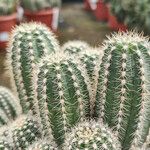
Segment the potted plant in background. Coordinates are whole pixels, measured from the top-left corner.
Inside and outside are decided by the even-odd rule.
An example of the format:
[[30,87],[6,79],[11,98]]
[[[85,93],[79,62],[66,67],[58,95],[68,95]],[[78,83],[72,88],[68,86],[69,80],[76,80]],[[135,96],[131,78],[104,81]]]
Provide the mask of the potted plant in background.
[[118,30],[125,31],[127,30],[127,26],[124,24],[124,20],[126,12],[125,11],[122,6],[122,1],[113,0],[109,0],[107,5],[109,9],[110,13],[109,11],[108,15],[109,13],[108,18],[108,24],[111,29],[118,31]]
[[61,0],[22,0],[22,6],[24,10],[24,15],[28,22],[33,21],[40,22],[45,24],[49,27],[54,31],[58,30],[57,29],[58,22],[59,10],[61,4]]
[[103,21],[107,21],[108,19],[108,8],[106,4],[105,5],[104,0],[97,0],[96,5],[96,9],[94,10],[94,14],[97,20]]
[[17,15],[16,10],[17,4],[17,0],[1,0],[0,3],[0,49],[5,49],[9,38],[9,34],[13,26],[15,26],[17,21]]

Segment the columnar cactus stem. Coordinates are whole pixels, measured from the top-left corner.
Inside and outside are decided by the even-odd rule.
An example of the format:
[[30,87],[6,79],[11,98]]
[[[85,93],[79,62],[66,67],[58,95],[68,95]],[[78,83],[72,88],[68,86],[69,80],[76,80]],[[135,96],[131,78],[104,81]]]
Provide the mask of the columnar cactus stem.
[[91,116],[93,116],[94,110],[93,110],[95,106],[96,92],[97,85],[98,81],[97,78],[98,80],[99,71],[100,67],[99,69],[99,64],[101,64],[101,60],[103,53],[100,49],[100,48],[89,48],[80,53],[79,57],[78,55],[80,62],[81,60],[82,65],[86,67],[85,68],[86,73],[88,76],[90,80],[91,89],[90,90],[90,95],[91,105],[90,103]]
[[150,112],[149,108],[150,102],[150,93],[149,86],[150,78],[149,80],[150,72],[149,73],[150,65],[149,61],[150,57],[150,51],[149,47],[150,45],[149,41],[145,38],[133,32],[129,32],[125,33],[121,33],[115,34],[107,41],[105,41],[104,55],[102,58],[102,62],[99,66],[100,68],[98,82],[96,98],[95,113],[98,117],[105,122],[116,131],[116,134],[120,140],[122,144],[123,149],[128,150],[133,142],[136,147],[144,142],[146,137],[148,133],[150,119],[149,118]]
[[64,52],[68,52],[70,54],[80,54],[80,52],[82,52],[88,49],[89,49],[90,46],[88,45],[89,44],[83,41],[73,40],[75,41],[69,41],[65,43],[62,47],[62,49]]
[[79,63],[76,59],[72,59],[66,54],[59,52],[55,54],[43,59],[44,60],[40,63],[40,67],[38,75],[37,92],[37,97],[38,103],[38,107],[40,114],[39,118],[41,118],[41,123],[43,127],[43,132],[45,131],[46,135],[51,137],[51,133],[50,129],[52,128],[52,132],[56,140],[59,145],[63,143],[64,137],[65,139],[67,129],[69,128],[80,120],[83,120],[84,117],[89,117],[90,107],[89,89],[90,89],[88,80],[87,76],[84,72],[84,68],[81,67]]
[[0,150],[13,150],[13,149],[12,145],[8,142],[7,141],[9,140],[2,137],[2,139],[0,139]]
[[4,87],[1,87],[0,85],[0,109],[3,110],[3,111],[6,115],[7,116],[6,119],[7,117],[10,121],[13,120],[20,115],[22,111],[21,106],[20,106],[18,101],[17,100],[11,92],[11,91]]
[[109,129],[101,123],[93,121],[84,121],[80,123],[69,132],[65,141],[64,148],[66,150],[66,149],[71,150],[84,150],[82,149],[89,150],[120,150],[120,144],[115,136],[110,129]]
[[36,65],[39,61],[41,57],[49,54],[58,50],[59,48],[58,43],[54,36],[49,30],[48,28],[41,24],[31,23],[27,24],[23,24],[15,28],[12,32],[12,34],[8,50],[9,51],[8,55],[9,67],[11,66],[11,70],[13,75],[19,96],[21,105],[22,105],[24,113],[25,112],[30,108],[33,107],[34,101],[33,103],[34,89],[34,78],[36,75]]

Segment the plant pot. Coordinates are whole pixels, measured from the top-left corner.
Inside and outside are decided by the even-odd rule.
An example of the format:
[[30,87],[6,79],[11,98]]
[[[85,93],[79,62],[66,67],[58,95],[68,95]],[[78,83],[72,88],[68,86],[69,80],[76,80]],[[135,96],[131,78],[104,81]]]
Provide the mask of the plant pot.
[[104,0],[100,0],[97,2],[96,9],[94,10],[94,14],[97,20],[103,21],[107,21],[108,19],[108,13],[109,13],[107,5],[102,1]]
[[116,17],[110,13],[109,14],[108,24],[110,28],[116,31],[120,30],[121,31],[126,31],[127,30],[127,26],[122,23],[119,23]]
[[52,29],[53,15],[53,9],[50,9],[46,10],[42,10],[37,12],[33,12],[25,10],[24,15],[28,22],[32,21],[39,22],[40,22],[46,25]]
[[84,9],[88,11],[91,11],[92,9],[90,3],[90,1],[88,0],[84,0]]
[[7,16],[0,16],[0,49],[4,49],[8,46],[7,45],[9,39],[9,35],[13,27],[16,25],[17,21],[17,15],[15,12],[14,14]]

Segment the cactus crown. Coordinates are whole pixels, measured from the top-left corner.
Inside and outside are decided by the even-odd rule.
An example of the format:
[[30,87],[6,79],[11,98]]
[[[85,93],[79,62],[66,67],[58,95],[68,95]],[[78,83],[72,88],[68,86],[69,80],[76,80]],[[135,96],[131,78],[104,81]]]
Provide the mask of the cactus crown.
[[0,16],[7,15],[9,15],[15,12],[16,10],[16,8],[17,0],[1,0],[0,5]]
[[76,127],[75,126],[69,134],[68,132],[68,135],[64,145],[64,149],[75,150],[77,149],[80,150],[86,149],[91,150],[118,150],[120,149],[120,145],[116,138],[110,130],[101,123],[100,122],[90,121],[86,121],[79,123]]
[[89,49],[90,46],[88,45],[89,44],[83,41],[73,40],[75,41],[69,41],[63,45],[62,49],[64,50],[62,51],[68,52],[70,54],[77,54],[85,50]]
[[33,1],[29,0],[22,0],[22,4],[25,10],[34,11],[39,11],[44,9],[48,9],[53,7],[56,6],[60,6],[61,4],[61,0],[31,0]]

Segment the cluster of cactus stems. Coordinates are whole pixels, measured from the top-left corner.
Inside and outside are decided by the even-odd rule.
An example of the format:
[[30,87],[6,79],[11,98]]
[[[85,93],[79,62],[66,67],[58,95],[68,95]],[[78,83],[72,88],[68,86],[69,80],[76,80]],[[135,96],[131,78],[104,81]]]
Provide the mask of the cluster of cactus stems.
[[41,24],[31,23],[27,24],[25,23],[20,26],[16,27],[12,32],[11,40],[10,41],[8,51],[8,67],[12,66],[9,70],[13,72],[13,77],[12,82],[15,81],[16,89],[19,95],[21,105],[23,109],[23,112],[27,112],[28,109],[33,107],[34,85],[34,77],[36,76],[37,64],[40,60],[40,58],[53,52],[57,51],[59,48],[58,43],[56,39],[49,29],[45,26]]
[[[44,58],[39,65],[40,65],[38,72],[37,85],[37,96],[35,101],[37,101],[36,106],[37,106],[36,110],[38,110],[38,119],[42,122],[39,124],[43,125],[42,130],[49,136],[53,134],[58,144],[62,144],[66,136],[67,129],[71,127],[76,123],[81,120],[85,117],[90,117],[90,96],[89,92],[90,88],[88,79],[83,67],[79,64],[78,60],[70,58],[68,55],[60,52],[49,56]],[[52,128],[52,131],[49,129]]]
[[75,41],[69,41],[65,43],[62,47],[62,49],[65,53],[66,52],[70,54],[79,54],[84,51],[88,49],[89,49],[90,45],[89,47],[89,44],[83,41],[73,40]]
[[149,44],[148,40],[141,35],[140,36],[134,32],[128,32],[126,33],[121,33],[115,34],[106,41],[105,42],[104,50],[104,54],[102,58],[102,62],[99,67],[100,67],[98,82],[96,97],[95,112],[95,116],[98,117],[98,116],[112,128],[116,131],[116,133],[122,144],[123,149],[129,149],[132,142],[132,147],[136,147],[138,144],[142,144],[145,140],[148,133],[150,120],[149,118],[150,112],[149,108],[150,102],[149,88],[150,78],[149,80],[150,72],[150,55]]
[[[0,148],[4,146],[7,150],[10,144],[13,148],[11,149],[26,150],[24,149],[37,150],[61,149],[78,150],[122,150],[135,150],[140,148],[146,150],[149,148],[150,109],[149,111],[150,101],[149,88],[150,78],[150,45],[149,40],[134,32],[119,33],[114,34],[105,41],[102,50],[92,48],[85,42],[74,41],[66,43],[60,50],[59,44],[52,33],[45,26],[34,23],[29,24],[23,24],[17,27],[13,30],[8,50],[9,67],[11,66],[10,70],[13,75],[13,79],[19,99],[24,113],[31,109],[33,115],[36,119],[36,121],[27,116],[21,116],[14,122],[9,124],[0,134],[5,137],[4,139],[0,140]],[[15,100],[11,95],[0,93],[0,126],[9,122],[10,118],[15,119],[20,112],[18,107],[14,106]],[[12,141],[7,143],[5,138]],[[98,121],[89,121],[92,118]],[[6,98],[3,101],[1,97]],[[71,129],[74,125],[75,127]]]
[[117,138],[118,137],[115,137],[111,130],[104,126],[102,122],[88,121],[84,121],[80,123],[75,127],[74,127],[70,133],[68,133],[67,138],[64,145],[64,149],[67,150],[88,150],[120,150],[120,144]]
[[2,118],[3,118],[2,116],[7,116],[4,118],[11,121],[12,120],[13,120],[21,114],[22,110],[20,105],[16,97],[15,98],[11,91],[4,87],[0,86],[0,110],[1,114],[0,112]]

